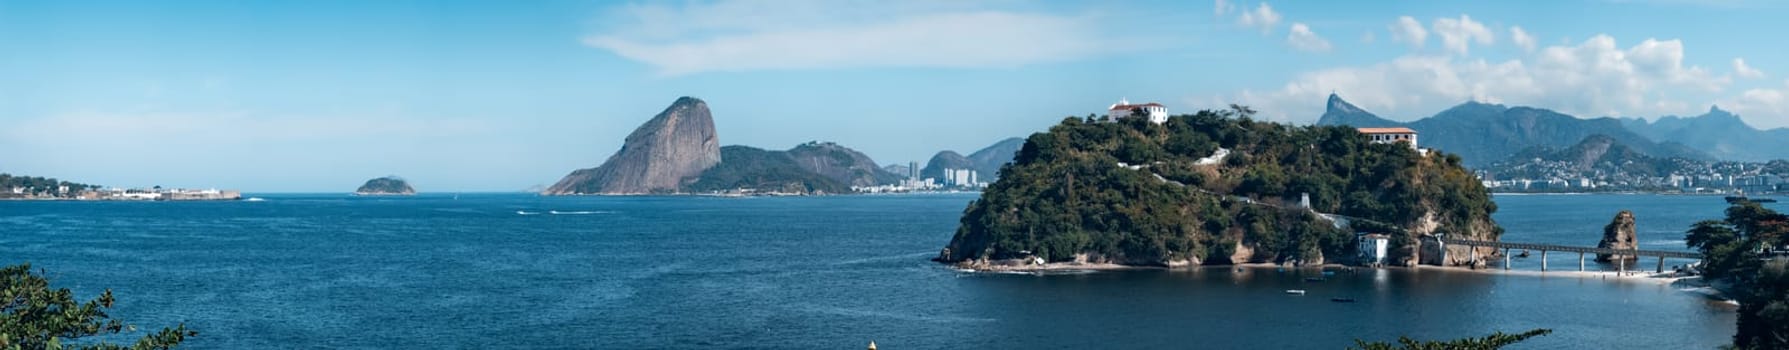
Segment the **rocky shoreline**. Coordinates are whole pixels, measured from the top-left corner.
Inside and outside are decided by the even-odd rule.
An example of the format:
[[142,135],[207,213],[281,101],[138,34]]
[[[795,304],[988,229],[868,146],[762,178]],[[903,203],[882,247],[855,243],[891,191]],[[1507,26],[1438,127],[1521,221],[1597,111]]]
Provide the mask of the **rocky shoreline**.
[[[1338,264],[1300,265],[1287,265],[1268,263],[1250,263],[1227,265],[1202,265],[1180,264],[1173,266],[1161,264],[1143,265],[1079,261],[1039,263],[1022,259],[1005,259],[1001,260],[978,261],[974,260],[945,264],[952,268],[966,272],[1007,273],[1040,273],[1070,271],[1103,271],[1160,270],[1230,267],[1234,268],[1353,269],[1373,269],[1366,267]],[[1707,288],[1710,299],[1729,300],[1717,287],[1709,286],[1696,276],[1680,275],[1674,272],[1654,273],[1639,271],[1620,273],[1613,271],[1555,271],[1509,270],[1489,268],[1473,268],[1461,266],[1441,266],[1419,265],[1414,267],[1389,266],[1382,269],[1407,269],[1411,271],[1431,271],[1453,273],[1471,273],[1518,276],[1592,278],[1607,280],[1631,282],[1650,282],[1666,285],[1680,285],[1685,288]]]

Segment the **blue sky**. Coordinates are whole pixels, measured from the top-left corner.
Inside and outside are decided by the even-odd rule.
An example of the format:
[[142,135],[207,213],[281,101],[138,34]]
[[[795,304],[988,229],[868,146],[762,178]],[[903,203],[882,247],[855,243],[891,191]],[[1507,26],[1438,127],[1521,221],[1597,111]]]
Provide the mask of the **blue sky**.
[[1162,102],[1178,113],[1242,102],[1261,111],[1262,118],[1297,123],[1314,121],[1332,90],[1365,109],[1399,121],[1420,118],[1468,100],[1546,107],[1581,116],[1697,115],[1717,104],[1760,128],[1789,127],[1789,53],[1782,49],[1786,4],[1748,1],[1404,2],[1110,1],[1091,2],[833,1],[558,2],[446,1],[161,1],[0,1],[0,170],[118,186],[224,187],[255,191],[349,191],[367,178],[393,174],[407,177],[422,191],[509,191],[550,184],[573,169],[594,166],[616,150],[627,133],[680,96],[703,97],[713,109],[721,142],[781,150],[811,140],[836,141],[865,152],[883,164],[922,161],[938,150],[972,151],[1002,138],[1037,132],[1066,116],[1096,113],[1119,98]]

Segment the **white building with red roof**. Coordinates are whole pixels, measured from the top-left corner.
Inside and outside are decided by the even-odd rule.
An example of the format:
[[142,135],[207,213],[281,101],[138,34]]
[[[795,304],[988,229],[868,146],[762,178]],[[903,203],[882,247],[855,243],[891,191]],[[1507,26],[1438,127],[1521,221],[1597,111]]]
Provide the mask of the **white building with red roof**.
[[1114,119],[1136,115],[1141,115],[1146,116],[1150,122],[1157,124],[1163,124],[1167,119],[1168,115],[1166,111],[1165,106],[1159,103],[1152,102],[1141,104],[1132,104],[1127,100],[1122,98],[1119,102],[1110,106],[1108,110],[1107,118]]
[[1412,129],[1404,127],[1390,127],[1386,128],[1356,128],[1359,132],[1369,137],[1370,142],[1377,143],[1384,143],[1407,142],[1412,149],[1419,149],[1417,141],[1417,132]]

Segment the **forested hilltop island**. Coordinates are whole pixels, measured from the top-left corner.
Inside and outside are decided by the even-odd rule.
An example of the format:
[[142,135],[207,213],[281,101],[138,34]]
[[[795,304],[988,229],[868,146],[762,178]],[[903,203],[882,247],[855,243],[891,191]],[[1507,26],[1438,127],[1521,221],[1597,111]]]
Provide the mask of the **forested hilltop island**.
[[[1497,240],[1502,231],[1490,217],[1497,208],[1483,184],[1452,154],[1420,150],[1403,142],[1376,143],[1350,126],[1301,126],[1255,121],[1245,106],[1229,110],[1174,116],[1159,124],[1140,118],[1104,119],[1069,117],[1047,131],[1029,136],[1012,163],[1001,168],[1000,177],[966,208],[954,237],[935,260],[978,270],[1020,264],[1074,262],[1145,266],[1257,263],[1319,264],[1350,261],[1357,255],[1356,231],[1389,234],[1388,264],[1411,266],[1420,263],[1455,265],[1463,261],[1435,261],[1440,254],[1423,254],[1418,237],[1444,232],[1451,239]],[[1466,247],[1448,247],[1451,256],[1468,256]],[[1494,256],[1494,250],[1484,249],[1480,256]],[[1300,203],[1308,195],[1308,208]]]
[[388,176],[368,180],[354,192],[357,195],[414,195],[415,191],[405,180],[396,176]]

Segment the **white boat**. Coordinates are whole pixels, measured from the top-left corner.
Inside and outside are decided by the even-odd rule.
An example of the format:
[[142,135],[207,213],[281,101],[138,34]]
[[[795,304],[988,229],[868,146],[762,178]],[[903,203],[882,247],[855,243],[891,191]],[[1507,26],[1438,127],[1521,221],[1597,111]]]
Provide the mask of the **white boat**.
[[266,200],[258,197],[251,197],[244,200],[246,201],[255,202],[264,201]]
[[1300,289],[1290,289],[1285,291],[1286,294],[1295,295],[1305,295],[1307,291]]

